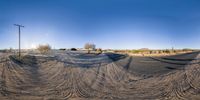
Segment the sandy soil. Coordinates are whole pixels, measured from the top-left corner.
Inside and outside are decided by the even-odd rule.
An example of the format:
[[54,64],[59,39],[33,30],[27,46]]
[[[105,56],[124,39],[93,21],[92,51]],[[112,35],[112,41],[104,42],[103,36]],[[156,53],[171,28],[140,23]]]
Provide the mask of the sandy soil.
[[200,54],[197,52],[186,54],[163,57],[135,57],[110,53],[97,55],[91,54],[85,54],[81,52],[57,52],[54,54],[49,56],[35,55],[33,54],[24,56],[21,60],[12,55],[1,55],[0,60],[0,100],[69,100],[112,100],[110,99],[119,100],[173,100],[177,99],[196,100],[200,100]]

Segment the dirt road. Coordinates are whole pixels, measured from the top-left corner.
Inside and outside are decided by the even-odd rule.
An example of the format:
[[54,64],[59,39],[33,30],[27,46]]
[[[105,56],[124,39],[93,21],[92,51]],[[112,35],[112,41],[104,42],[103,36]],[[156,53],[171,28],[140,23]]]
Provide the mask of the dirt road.
[[125,55],[113,54],[102,54],[98,55],[90,54],[86,54],[78,52],[66,52],[62,53],[57,53],[53,56],[39,56],[27,55],[20,60],[19,60],[13,56],[6,56],[1,58],[0,69],[0,100],[65,100],[69,99],[82,100],[103,100],[112,100],[110,99],[119,100],[145,100],[143,99],[152,100],[158,99],[162,100],[165,99],[169,100],[180,99],[189,99],[196,100],[200,99],[200,56],[199,52],[190,54],[165,58],[161,57],[157,58],[149,58],[151,57],[144,58],[130,57]]

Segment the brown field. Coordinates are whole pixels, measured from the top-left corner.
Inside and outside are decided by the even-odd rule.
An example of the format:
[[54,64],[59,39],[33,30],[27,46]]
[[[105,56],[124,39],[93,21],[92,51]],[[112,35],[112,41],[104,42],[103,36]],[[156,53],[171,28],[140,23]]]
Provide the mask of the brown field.
[[36,54],[32,53],[28,53],[19,60],[16,56],[8,53],[0,53],[0,100],[69,100],[67,99],[76,100],[150,100],[174,100],[178,99],[195,100],[200,100],[200,56],[199,52],[195,52],[170,56],[148,57],[129,56],[125,55],[112,53],[94,54],[89,54],[79,51],[63,51],[61,52],[55,52],[46,56]]

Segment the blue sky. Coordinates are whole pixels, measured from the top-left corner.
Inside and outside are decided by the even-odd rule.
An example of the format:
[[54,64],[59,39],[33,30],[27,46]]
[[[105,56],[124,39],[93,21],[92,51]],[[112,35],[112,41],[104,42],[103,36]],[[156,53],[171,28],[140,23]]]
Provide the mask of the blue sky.
[[22,30],[22,48],[31,48],[35,47],[39,44],[50,44],[54,48],[69,48],[74,47],[81,48],[87,42],[96,44],[98,48],[129,49],[137,49],[141,48],[160,49],[164,49],[173,47],[176,48],[193,48],[197,49],[200,48],[200,0],[0,0],[0,48],[17,48],[18,44],[18,29],[12,24],[21,24],[25,26]]

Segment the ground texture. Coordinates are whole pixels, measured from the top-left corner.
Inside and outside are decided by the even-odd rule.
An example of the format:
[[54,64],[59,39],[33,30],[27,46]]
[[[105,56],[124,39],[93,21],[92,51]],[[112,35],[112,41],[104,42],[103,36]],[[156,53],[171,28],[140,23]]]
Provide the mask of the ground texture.
[[120,100],[168,100],[200,100],[200,56],[199,52],[165,57],[129,57],[131,56],[108,53],[98,55],[81,53],[82,52],[58,52],[50,56],[41,56],[30,54],[25,56],[20,60],[15,56],[7,54],[0,54],[0,100],[64,100],[68,99],[81,100],[111,100],[109,99]]

